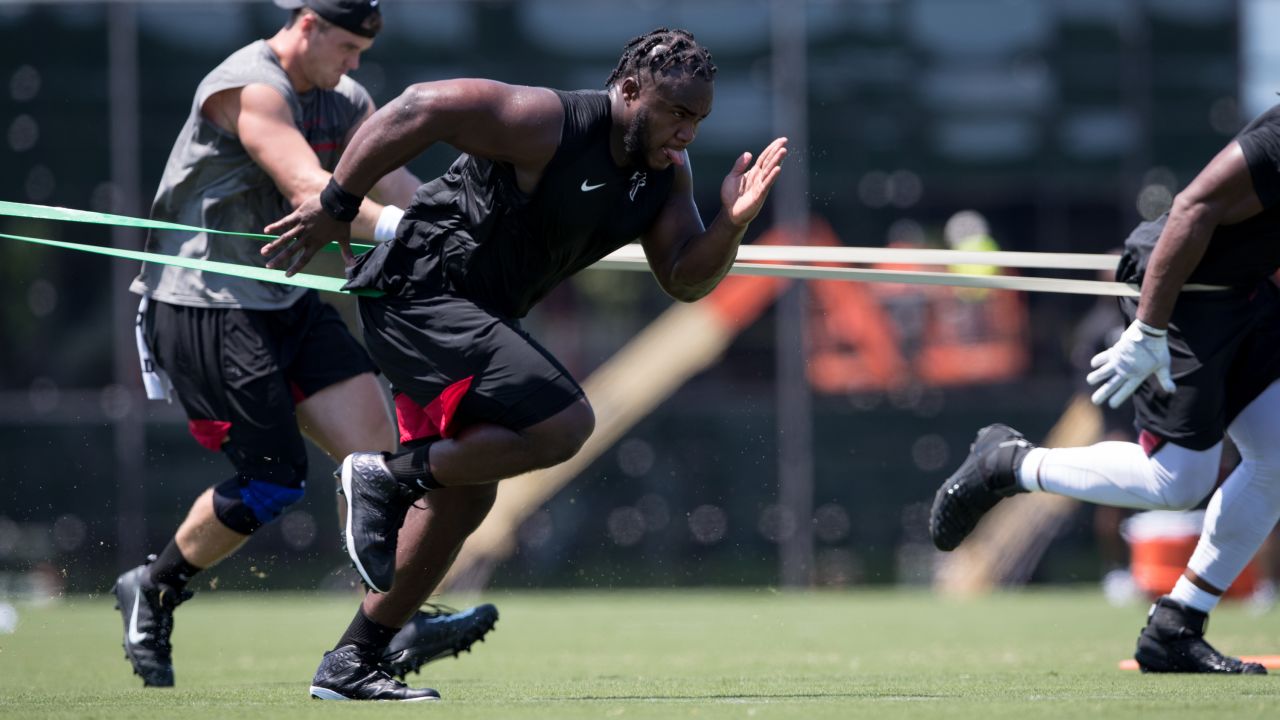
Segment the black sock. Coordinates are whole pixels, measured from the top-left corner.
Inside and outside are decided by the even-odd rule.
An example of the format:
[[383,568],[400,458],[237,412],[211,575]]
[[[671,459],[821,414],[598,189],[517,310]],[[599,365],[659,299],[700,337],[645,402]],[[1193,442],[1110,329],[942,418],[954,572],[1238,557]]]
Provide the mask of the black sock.
[[201,570],[187,561],[180,552],[174,537],[150,565],[149,574],[152,583],[165,585],[180,591],[184,589],[193,576]]
[[424,492],[442,487],[435,479],[430,468],[429,459],[429,450],[432,443],[428,443],[396,454],[383,454],[389,471],[395,479],[416,492]]
[[361,654],[375,658],[380,657],[393,637],[399,632],[399,628],[393,628],[382,625],[371,620],[359,609],[349,626],[340,639],[334,649],[348,645],[354,645]]

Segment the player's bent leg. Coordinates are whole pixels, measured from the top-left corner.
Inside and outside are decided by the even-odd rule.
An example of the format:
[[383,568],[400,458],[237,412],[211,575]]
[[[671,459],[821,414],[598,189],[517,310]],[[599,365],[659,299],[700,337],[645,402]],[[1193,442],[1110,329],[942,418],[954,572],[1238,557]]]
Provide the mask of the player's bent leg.
[[[474,488],[441,489],[432,494],[425,505],[411,506],[399,534],[394,589],[385,594],[372,592],[366,596],[366,612],[373,621],[399,630],[385,650],[381,663],[384,670],[401,677],[434,660],[463,653],[493,629],[499,613],[491,603],[461,611],[439,606],[419,609],[447,571],[463,541],[479,525],[493,503],[493,485]],[[302,432],[339,463],[347,456],[360,450],[394,451],[394,430],[383,397],[382,387],[371,373],[363,373],[315,392],[296,407]],[[346,504],[339,502],[340,524],[345,528]]]
[[[1254,556],[1280,520],[1280,384],[1273,384],[1242,410],[1229,427],[1229,432],[1240,453],[1241,461],[1214,495],[1209,503],[1201,536],[1187,567],[1214,587],[1228,588]],[[1207,611],[1212,607],[1198,607]]]
[[476,485],[492,483],[528,472],[557,465],[575,456],[596,428],[594,412],[585,398],[578,398],[550,417],[520,430],[514,430],[494,424],[475,425],[462,430],[456,437],[436,442],[431,449],[430,464],[435,478],[444,486]]
[[1066,496],[1086,502],[1123,508],[1183,510],[1197,506],[1212,492],[1218,473],[1222,444],[1218,442],[1204,450],[1196,450],[1170,442],[1164,442],[1150,454],[1138,443],[1108,441],[1085,447],[1071,448],[1037,449],[1027,459],[1023,475],[1033,471],[1035,481],[1028,489]]
[[970,453],[962,464],[942,485],[936,493],[929,520],[930,535],[936,547],[944,551],[953,550],[970,534],[984,515],[1002,499],[1022,491],[1017,482],[1017,470],[1022,461],[1033,447],[1022,434],[1003,424],[994,424],[980,430],[971,446]]
[[218,519],[215,507],[215,488],[210,488],[199,496],[175,534],[175,541],[184,558],[193,565],[202,569],[210,567],[233,553],[247,541],[249,534],[234,531]]
[[362,451],[376,451],[391,452],[396,449],[395,432],[387,407],[382,386],[372,373],[362,373],[317,391],[295,406],[300,430],[336,462],[340,463],[347,455]]
[[580,398],[547,419],[517,431],[489,423],[468,427],[453,438],[428,441],[413,449],[388,458],[381,453],[354,453],[345,459],[339,472],[348,513],[345,531],[348,555],[369,587],[379,592],[387,592],[393,584],[398,532],[412,503],[429,490],[443,487],[488,484],[523,473],[557,464],[575,455],[594,428],[594,416],[586,400]]
[[443,488],[428,493],[423,509],[411,512],[400,532],[394,588],[386,594],[367,594],[363,604],[363,611],[368,618],[382,625],[401,628],[382,653],[382,667],[391,674],[402,677],[431,661],[467,651],[493,629],[498,619],[497,609],[489,603],[459,612],[443,606],[430,606],[425,610],[418,609],[440,583],[465,540],[485,518],[496,496],[496,485],[492,485]]

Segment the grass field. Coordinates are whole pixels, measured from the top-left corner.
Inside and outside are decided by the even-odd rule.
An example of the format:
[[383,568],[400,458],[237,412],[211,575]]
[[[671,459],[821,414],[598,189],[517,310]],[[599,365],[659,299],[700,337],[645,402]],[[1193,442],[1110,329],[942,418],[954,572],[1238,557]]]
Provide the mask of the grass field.
[[[0,716],[8,718],[314,718],[430,716],[456,718],[1066,718],[1263,718],[1280,713],[1280,677],[1149,676],[1117,670],[1117,662],[1129,656],[1146,611],[1143,607],[1111,608],[1092,589],[1008,594],[970,601],[943,600],[924,592],[876,591],[782,594],[766,590],[718,592],[498,593],[488,597],[503,613],[497,631],[472,654],[427,666],[420,682],[441,689],[445,702],[429,705],[321,703],[307,698],[307,685],[322,652],[330,646],[354,610],[354,598],[311,595],[205,593],[179,610],[174,637],[178,688],[144,691],[119,651],[121,624],[107,597],[79,597],[48,607],[21,606],[18,632],[0,636]],[[1221,648],[1239,654],[1269,654],[1280,650],[1280,613],[1255,618],[1230,605],[1215,613],[1209,637]]]

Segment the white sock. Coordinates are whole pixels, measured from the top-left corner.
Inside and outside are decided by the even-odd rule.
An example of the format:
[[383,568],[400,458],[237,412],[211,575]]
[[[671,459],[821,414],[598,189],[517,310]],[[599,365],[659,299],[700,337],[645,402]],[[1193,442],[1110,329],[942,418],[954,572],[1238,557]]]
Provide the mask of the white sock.
[[1028,492],[1043,492],[1037,478],[1042,462],[1050,449],[1046,448],[1035,447],[1025,456],[1017,471],[1017,481],[1020,488]]
[[1216,606],[1221,598],[1221,595],[1215,595],[1200,588],[1194,584],[1184,576],[1180,576],[1169,596],[1171,598],[1201,612],[1210,613]]
[[1216,479],[1221,442],[1208,450],[1196,451],[1167,443],[1151,458],[1135,443],[1109,441],[1082,448],[1032,450],[1019,468],[1019,483],[1022,487],[1062,495],[1097,504],[1144,509],[1186,509],[1194,506],[1210,493]]

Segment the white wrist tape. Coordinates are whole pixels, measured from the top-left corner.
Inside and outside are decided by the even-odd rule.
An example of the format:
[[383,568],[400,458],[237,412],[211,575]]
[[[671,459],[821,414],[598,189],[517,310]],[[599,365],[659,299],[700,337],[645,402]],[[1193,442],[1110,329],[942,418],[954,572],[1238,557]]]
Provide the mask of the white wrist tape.
[[379,243],[388,241],[394,238],[399,224],[405,211],[393,205],[386,205],[381,212],[375,227],[374,234],[374,240]]

